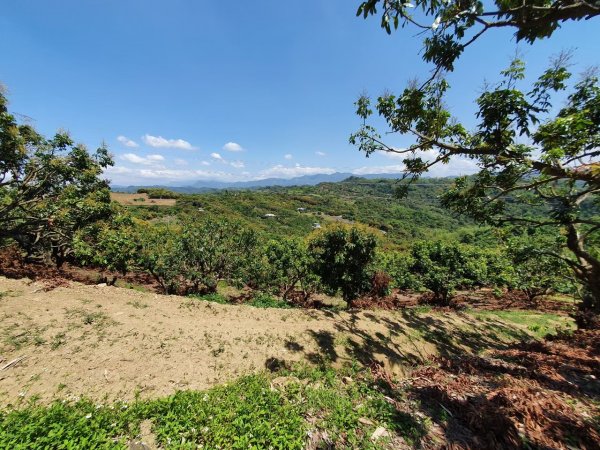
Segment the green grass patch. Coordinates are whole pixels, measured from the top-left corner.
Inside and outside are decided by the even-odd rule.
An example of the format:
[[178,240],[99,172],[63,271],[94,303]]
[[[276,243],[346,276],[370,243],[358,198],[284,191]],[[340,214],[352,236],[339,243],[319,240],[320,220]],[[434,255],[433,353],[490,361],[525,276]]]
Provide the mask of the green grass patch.
[[109,448],[126,449],[131,441],[139,437],[141,421],[150,420],[156,443],[163,448],[174,449],[218,448],[239,449],[255,448],[300,449],[306,446],[309,434],[324,436],[338,448],[387,448],[388,438],[373,443],[369,437],[377,427],[382,426],[394,434],[401,436],[409,443],[416,443],[427,431],[428,421],[397,410],[389,400],[389,395],[402,402],[403,392],[391,391],[377,384],[367,372],[349,368],[338,371],[328,368],[304,367],[290,372],[273,374],[259,374],[243,377],[234,382],[205,391],[182,391],[168,397],[156,400],[137,400],[130,404],[120,402],[104,405],[82,400],[75,403],[56,401],[49,405],[30,404],[22,408],[0,411],[0,448],[22,449],[37,448]]
[[558,330],[570,329],[575,327],[573,319],[565,315],[523,310],[498,310],[494,311],[469,311],[469,313],[479,320],[485,322],[489,322],[495,319],[499,319],[508,324],[516,325],[527,330],[532,335],[537,338],[542,338],[549,334],[556,334]]
[[193,294],[189,295],[189,297],[195,299],[210,302],[222,304],[229,304],[229,301],[227,297],[221,294],[217,293],[212,293],[210,294],[201,295]]
[[260,308],[281,308],[285,309],[293,307],[282,300],[267,294],[259,293],[252,298],[248,305]]

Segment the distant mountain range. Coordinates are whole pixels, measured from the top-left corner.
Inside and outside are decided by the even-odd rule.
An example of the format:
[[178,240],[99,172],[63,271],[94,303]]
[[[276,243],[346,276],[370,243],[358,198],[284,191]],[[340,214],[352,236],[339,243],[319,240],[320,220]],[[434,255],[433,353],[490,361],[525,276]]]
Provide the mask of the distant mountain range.
[[[167,185],[144,185],[132,186],[112,185],[111,190],[121,192],[134,192],[143,187],[163,188],[178,192],[187,193],[195,193],[223,189],[250,189],[274,186],[288,186],[315,185],[326,182],[337,182],[342,181],[350,177],[357,176],[350,173],[343,173],[337,172],[332,174],[323,174],[307,175],[288,179],[280,178],[270,178],[258,180],[234,182],[210,181],[197,181],[185,186]],[[374,179],[379,178],[398,178],[400,175],[386,174],[370,174],[359,176],[362,178]]]

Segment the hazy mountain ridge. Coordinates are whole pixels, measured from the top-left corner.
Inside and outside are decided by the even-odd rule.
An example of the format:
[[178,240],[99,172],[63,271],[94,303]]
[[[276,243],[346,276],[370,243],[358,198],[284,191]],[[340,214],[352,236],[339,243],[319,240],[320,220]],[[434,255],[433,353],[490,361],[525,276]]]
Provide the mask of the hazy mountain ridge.
[[[213,181],[199,181],[189,184],[180,186],[168,184],[140,185],[132,185],[128,186],[118,185],[111,185],[112,191],[127,192],[133,192],[142,187],[163,188],[182,193],[198,193],[222,189],[250,189],[274,186],[291,186],[316,185],[325,182],[337,182],[342,181],[350,177],[357,177],[351,173],[337,172],[332,174],[323,174],[307,175],[288,179],[282,178],[270,178],[259,180],[233,182]],[[358,178],[379,179],[383,178],[390,179],[399,178],[391,174],[371,174],[367,175],[362,175]]]

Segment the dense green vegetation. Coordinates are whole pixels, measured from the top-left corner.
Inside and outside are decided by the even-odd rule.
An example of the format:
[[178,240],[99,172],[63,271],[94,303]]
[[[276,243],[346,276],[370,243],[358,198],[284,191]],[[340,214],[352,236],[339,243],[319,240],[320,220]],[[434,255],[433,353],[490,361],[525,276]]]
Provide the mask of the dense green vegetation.
[[94,154],[90,154],[83,145],[78,145],[64,132],[57,134],[50,140],[37,133],[31,126],[18,124],[14,116],[8,112],[6,96],[0,90],[0,247],[10,242],[17,242],[30,258],[53,260],[60,267],[73,253],[72,239],[75,233],[83,227],[110,216],[110,201],[108,183],[99,178],[104,168],[113,164],[106,147],[100,147]]
[[[307,305],[314,293],[339,294],[349,305],[360,296],[386,296],[391,288],[432,291],[435,303],[448,304],[454,290],[486,286],[499,290],[520,288],[533,296],[557,291],[570,292],[571,286],[558,278],[562,262],[529,257],[515,231],[505,230],[503,235],[454,216],[440,206],[439,196],[451,190],[452,180],[441,179],[421,180],[407,200],[393,201],[395,180],[367,180],[353,177],[340,183],[324,183],[319,185],[191,195],[174,194],[164,189],[145,191],[153,196],[178,198],[174,207],[137,206],[123,207],[109,200],[107,184],[98,178],[103,167],[112,163],[103,147],[94,156],[62,134],[49,142],[26,126],[19,126],[4,105],[2,113],[6,158],[1,189],[4,227],[0,236],[3,245],[17,245],[28,259],[52,261],[60,268],[65,261],[112,272],[112,282],[131,271],[151,274],[163,292],[198,295],[215,294],[220,282],[254,291],[249,297],[258,306]],[[543,248],[546,236],[530,234],[526,237]],[[530,208],[529,214],[543,215],[543,209]]]
[[163,448],[220,448],[243,449],[254,448],[297,449],[306,448],[307,432],[320,433],[317,441],[325,440],[336,443],[336,448],[382,448],[391,440],[388,436],[376,441],[370,439],[376,428],[382,426],[410,443],[421,437],[427,431],[427,420],[398,412],[367,371],[349,368],[339,371],[323,368],[299,368],[291,372],[284,371],[275,376],[262,374],[243,377],[236,381],[204,392],[182,391],[164,399],[100,404],[85,400],[69,403],[57,401],[48,406],[34,404],[14,411],[0,412],[0,447],[14,449],[47,448],[129,448],[127,443],[139,436],[142,421],[151,420],[156,443]]
[[[415,240],[440,238],[455,239],[465,234],[480,233],[480,229],[471,220],[451,214],[441,206],[438,197],[452,185],[452,179],[423,179],[407,199],[401,202],[392,201],[396,182],[389,179],[371,180],[354,177],[338,183],[323,183],[315,186],[275,187],[253,190],[237,191],[223,191],[201,194],[182,194],[178,200],[176,207],[156,207],[138,206],[130,209],[135,216],[148,220],[166,220],[181,213],[194,214],[201,211],[204,216],[233,220],[257,231],[263,231],[277,238],[290,237],[304,238],[311,232],[316,222],[323,226],[332,222],[357,222],[368,226],[379,235],[384,246],[407,249]],[[267,219],[265,214],[275,214]]]
[[489,287],[498,291],[520,289],[532,300],[538,296],[555,292],[572,293],[573,287],[568,276],[567,266],[559,258],[539,258],[531,249],[543,245],[548,236],[534,233],[521,233],[508,229],[496,234],[497,244],[486,243],[486,234],[475,244],[477,237],[466,233],[462,242],[443,240],[412,241],[410,251],[393,250],[380,245],[382,235],[363,225],[337,222],[310,232],[306,238],[279,238],[236,221],[208,217],[204,211],[172,217],[169,221],[147,221],[130,217],[126,211],[116,207],[115,218],[109,222],[82,229],[75,238],[75,253],[79,263],[124,273],[128,271],[146,272],[152,275],[164,293],[191,295],[215,294],[219,283],[252,291],[251,299],[263,294],[279,296],[284,303],[308,306],[312,295],[321,292],[333,296],[339,295],[350,305],[359,297],[379,297],[387,295],[390,288],[433,292],[432,302],[447,306],[456,290]]
[[161,188],[141,188],[137,190],[137,193],[146,193],[150,199],[175,199],[179,198],[180,194],[167,189]]
[[[600,221],[597,214],[590,216],[586,204],[598,205],[600,190],[600,166],[598,161],[600,136],[600,85],[596,74],[587,72],[578,83],[570,85],[569,58],[562,54],[532,83],[525,83],[525,64],[516,58],[504,72],[497,84],[488,84],[477,100],[477,124],[473,132],[454,117],[444,100],[450,85],[442,77],[431,80],[422,86],[409,85],[400,96],[389,94],[377,98],[376,109],[391,132],[413,136],[414,143],[405,149],[395,149],[385,144],[377,131],[368,121],[373,114],[370,98],[363,96],[356,103],[358,116],[364,121],[359,130],[349,140],[368,155],[382,151],[401,155],[406,169],[406,181],[397,192],[401,196],[406,195],[410,186],[432,167],[460,157],[477,161],[479,171],[476,175],[457,178],[451,188],[442,195],[444,207],[482,223],[498,227],[509,225],[541,228],[545,234],[563,236],[551,246],[543,246],[533,250],[540,256],[551,256],[568,265],[581,288],[581,308],[580,325],[587,326],[587,315],[598,315],[600,311],[600,252],[597,246],[600,236]],[[566,104],[555,113],[551,103],[561,99],[560,94],[567,97]]]

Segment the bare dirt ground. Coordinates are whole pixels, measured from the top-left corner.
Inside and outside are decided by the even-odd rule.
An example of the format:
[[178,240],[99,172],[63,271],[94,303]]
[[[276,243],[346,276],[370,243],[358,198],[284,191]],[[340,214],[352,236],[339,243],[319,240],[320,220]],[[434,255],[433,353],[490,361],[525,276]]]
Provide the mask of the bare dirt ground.
[[130,399],[137,394],[143,397],[163,396],[182,389],[203,389],[254,371],[273,369],[299,361],[314,363],[325,361],[338,365],[352,360],[367,365],[379,361],[388,372],[404,376],[414,366],[433,356],[445,356],[464,351],[473,355],[483,349],[506,349],[509,344],[530,336],[527,327],[507,323],[499,319],[480,320],[466,313],[420,310],[341,312],[293,309],[262,309],[241,305],[222,305],[176,296],[166,296],[107,286],[84,285],[66,280],[50,291],[43,281],[17,280],[0,277],[0,406],[21,404],[33,397],[45,401],[83,396],[99,399]]
[[143,193],[139,194],[137,193],[133,194],[125,193],[111,192],[111,200],[116,201],[123,205],[130,206],[174,206],[176,203],[176,199],[150,199],[147,194]]

